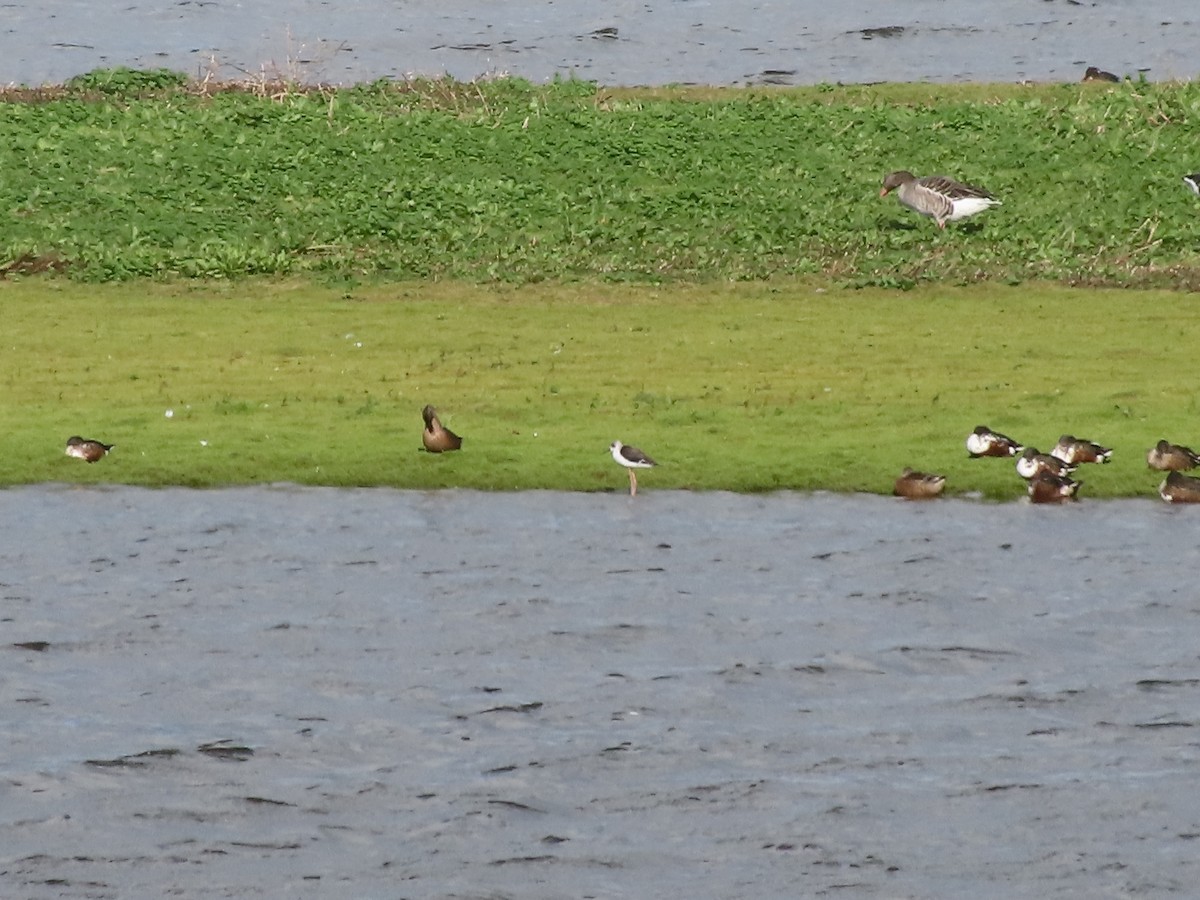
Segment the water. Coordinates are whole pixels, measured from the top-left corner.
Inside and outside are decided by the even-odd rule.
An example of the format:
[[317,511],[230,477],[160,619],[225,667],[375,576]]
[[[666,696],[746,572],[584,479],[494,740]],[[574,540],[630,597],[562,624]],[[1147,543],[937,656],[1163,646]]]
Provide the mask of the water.
[[0,34],[0,83],[56,83],[99,66],[170,67],[199,77],[211,72],[222,78],[273,76],[336,83],[448,73],[463,80],[501,71],[538,81],[564,75],[612,85],[683,83],[725,84],[905,81],[1078,81],[1088,64],[1118,73],[1157,79],[1193,78],[1200,70],[1200,7],[1192,0],[1161,0],[1151,5],[1135,0],[916,0],[885,4],[856,0],[832,5],[811,0],[614,0],[601,4],[569,0],[310,0],[238,2],[231,0],[133,0],[120,4],[98,4],[88,0],[13,1],[5,6]]
[[691,494],[644,489],[638,496],[270,488],[209,491],[28,487],[0,493],[0,896],[28,898],[225,897],[688,898],[1109,898],[1191,896],[1200,880],[1197,715],[1200,609],[1193,568],[1198,510],[1147,500],[1079,503],[1065,509],[949,500],[920,504],[873,496]]

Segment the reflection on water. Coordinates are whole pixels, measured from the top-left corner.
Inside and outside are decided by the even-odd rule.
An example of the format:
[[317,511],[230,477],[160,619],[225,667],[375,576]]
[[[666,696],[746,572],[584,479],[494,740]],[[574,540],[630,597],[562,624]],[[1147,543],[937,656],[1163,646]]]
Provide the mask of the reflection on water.
[[1194,0],[1160,0],[1149,7],[1138,0],[1086,3],[1019,0],[916,0],[888,5],[859,0],[834,5],[810,0],[618,0],[601,4],[569,0],[469,0],[447,4],[430,0],[262,0],[258,2],[137,0],[115,5],[76,0],[42,3],[17,0],[6,5],[0,37],[0,81],[35,84],[60,81],[101,66],[171,67],[199,76],[211,70],[226,78],[279,74],[304,80],[342,83],[447,73],[465,79],[500,70],[538,81],[564,75],[611,85],[683,83],[727,84],[904,81],[1078,81],[1089,63],[1117,73],[1160,79],[1193,78],[1200,70],[1200,13]]

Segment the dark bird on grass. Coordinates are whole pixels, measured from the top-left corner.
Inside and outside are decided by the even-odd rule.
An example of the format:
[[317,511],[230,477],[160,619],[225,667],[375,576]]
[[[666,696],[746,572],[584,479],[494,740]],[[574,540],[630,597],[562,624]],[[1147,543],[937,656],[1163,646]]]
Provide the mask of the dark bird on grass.
[[637,491],[637,482],[636,475],[634,470],[638,468],[651,468],[657,465],[655,461],[638,448],[623,444],[620,440],[612,442],[609,449],[614,460],[628,470],[630,482],[630,496],[635,496]]
[[1010,457],[1021,453],[1024,447],[1006,435],[993,431],[985,425],[979,425],[967,437],[965,445],[971,458],[986,457]]
[[1068,434],[1064,434],[1059,439],[1054,448],[1050,451],[1051,455],[1071,465],[1076,465],[1080,463],[1109,463],[1113,452],[1111,448],[1105,448],[1097,443]]
[[1120,80],[1118,76],[1108,71],[1101,70],[1094,66],[1088,66],[1082,79],[1082,82],[1104,82],[1119,83]]
[[913,500],[934,498],[940,495],[944,488],[946,479],[944,475],[927,473],[915,471],[910,467],[905,467],[900,476],[895,481],[893,494],[897,496]]
[[67,439],[65,454],[71,457],[82,459],[89,463],[95,463],[101,459],[114,448],[115,444],[106,444],[98,440],[86,439],[76,435]]
[[431,453],[439,453],[461,449],[463,439],[442,425],[437,416],[435,408],[430,405],[426,405],[422,412],[425,427],[422,434],[422,441],[425,450]]
[[1027,480],[1031,480],[1042,474],[1048,474],[1058,477],[1068,477],[1077,466],[1065,462],[1057,457],[1049,454],[1040,454],[1036,448],[1030,448],[1025,449],[1016,461],[1016,470],[1019,475]]
[[932,175],[919,178],[904,170],[889,173],[884,178],[880,196],[885,196],[894,190],[901,204],[920,214],[934,219],[939,228],[944,228],[947,222],[967,218],[1002,202],[986,190],[959,182],[946,176]]
[[1183,180],[1187,186],[1196,196],[1200,196],[1200,173],[1194,173],[1192,174],[1183,176]]
[[1043,472],[1030,479],[1027,486],[1029,497],[1032,503],[1059,503],[1075,499],[1078,490],[1082,483],[1073,480],[1066,476],[1055,475],[1047,472]]
[[1190,448],[1185,446],[1172,444],[1165,440],[1158,440],[1156,445],[1147,452],[1147,463],[1150,468],[1165,471],[1175,471],[1188,470],[1200,465],[1200,456]]
[[1178,471],[1171,471],[1159,487],[1159,494],[1164,501],[1171,503],[1200,503],[1200,478],[1185,475]]

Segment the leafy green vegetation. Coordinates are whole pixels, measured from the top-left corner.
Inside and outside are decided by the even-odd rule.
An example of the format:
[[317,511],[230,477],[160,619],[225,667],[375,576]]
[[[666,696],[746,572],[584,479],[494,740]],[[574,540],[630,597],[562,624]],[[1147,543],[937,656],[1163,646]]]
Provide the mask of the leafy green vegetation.
[[[151,276],[220,277],[329,273],[396,278],[457,278],[476,282],[730,280],[817,275],[843,284],[909,287],[923,282],[1030,281],[1195,288],[1199,283],[1200,209],[1179,178],[1195,167],[1195,135],[1200,127],[1200,84],[819,87],[802,89],[616,91],[574,81],[535,87],[522,81],[377,83],[341,90],[275,85],[180,84],[177,72],[103,70],[55,90],[9,90],[0,104],[0,264],[10,273],[55,269],[89,282]],[[882,174],[894,168],[944,173],[984,185],[1003,199],[1004,206],[943,232],[877,194]]]
[[[999,286],[924,287],[916,291],[826,289],[811,281],[778,279],[772,283],[631,285],[589,283],[485,286],[454,283],[318,286],[306,279],[89,285],[61,278],[0,282],[4,324],[0,371],[0,485],[48,481],[198,486],[266,482],[435,488],[626,490],[627,479],[606,453],[614,438],[641,446],[662,464],[639,478],[643,489],[888,491],[903,465],[945,473],[949,492],[1010,499],[1024,492],[1010,460],[968,460],[964,437],[982,423],[1047,451],[1064,431],[1100,441],[1116,449],[1112,464],[1081,468],[1082,498],[1151,495],[1161,477],[1145,468],[1145,450],[1161,438],[1199,445],[1193,347],[1179,323],[1194,319],[1200,299],[1180,292]],[[435,456],[420,451],[421,407],[437,405],[445,424],[466,438],[463,451]],[[64,443],[72,433],[117,444],[113,454],[93,466],[63,456]]]

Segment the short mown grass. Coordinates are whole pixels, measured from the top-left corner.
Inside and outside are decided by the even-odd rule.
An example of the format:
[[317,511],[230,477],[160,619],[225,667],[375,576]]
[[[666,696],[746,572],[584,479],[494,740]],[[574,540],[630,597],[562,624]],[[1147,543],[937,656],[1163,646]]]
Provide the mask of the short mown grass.
[[[1024,490],[1009,461],[967,459],[962,441],[982,422],[1045,450],[1065,431],[1114,445],[1115,462],[1082,470],[1083,497],[1149,495],[1159,479],[1145,468],[1144,451],[1160,437],[1200,444],[1190,322],[1200,301],[1186,293],[999,286],[927,287],[909,292],[835,289],[802,280],[736,284],[478,286],[442,283],[337,286],[277,280],[89,285],[61,278],[0,283],[3,329],[0,368],[0,485],[49,481],[202,486],[272,482],[433,488],[625,490],[626,477],[606,453],[614,438],[641,446],[662,464],[640,479],[643,489],[887,491],[904,464],[946,473],[950,492],[1009,499]],[[436,404],[446,424],[466,438],[462,452],[437,456],[420,452],[421,406]],[[75,433],[117,443],[111,456],[92,466],[63,456],[65,439]]]

